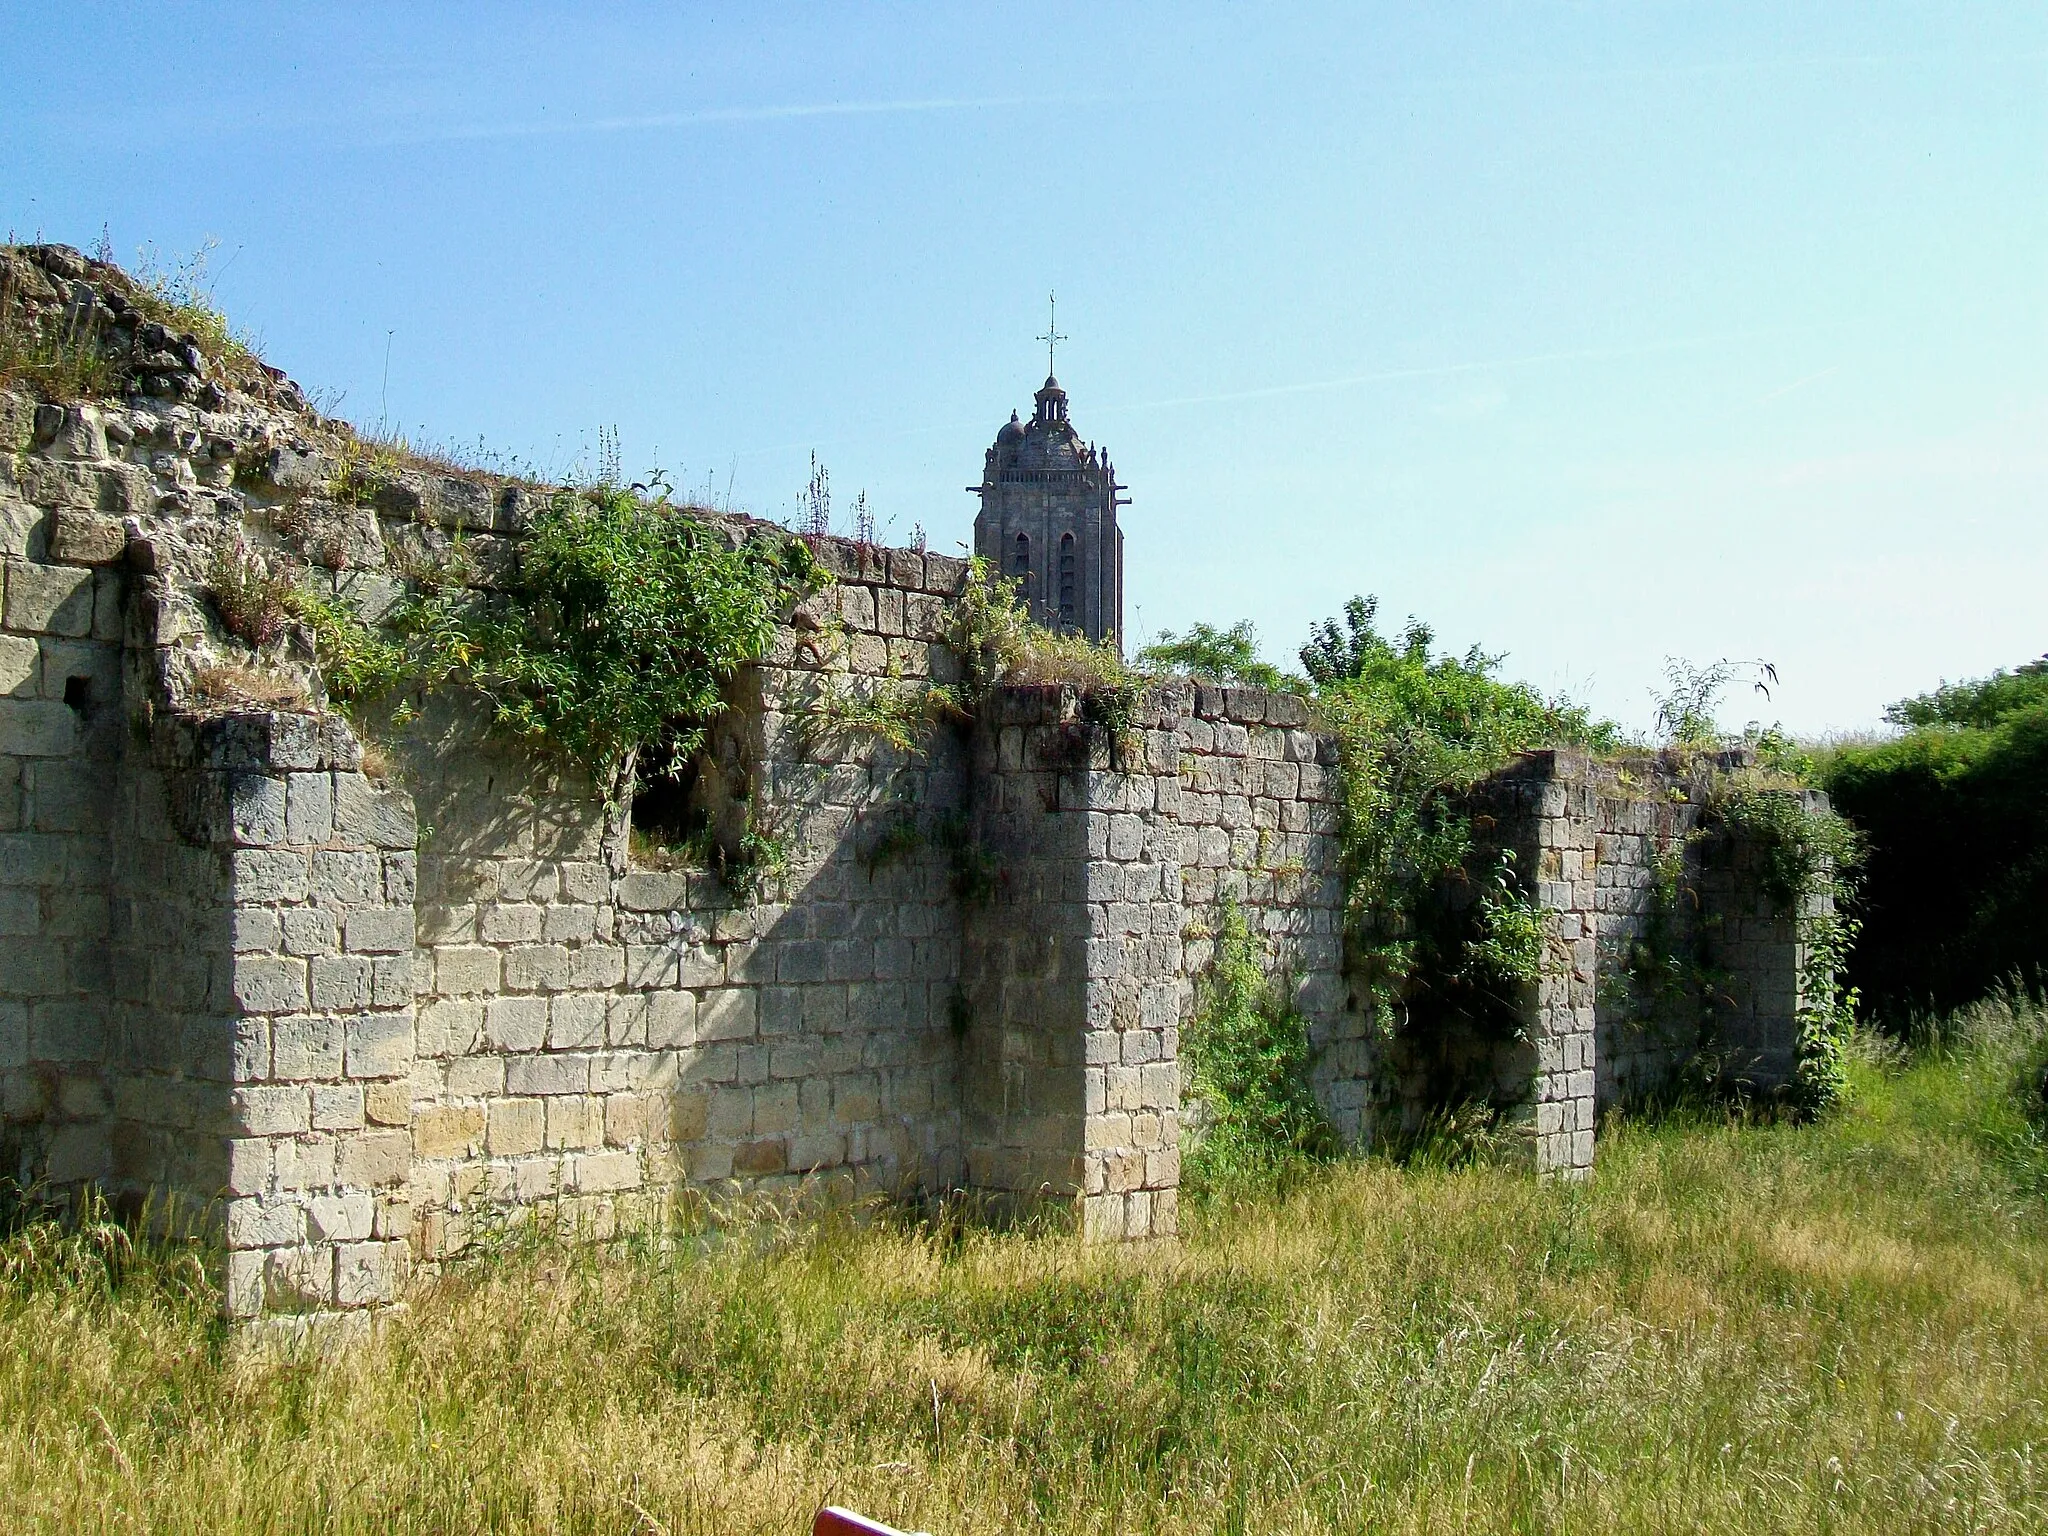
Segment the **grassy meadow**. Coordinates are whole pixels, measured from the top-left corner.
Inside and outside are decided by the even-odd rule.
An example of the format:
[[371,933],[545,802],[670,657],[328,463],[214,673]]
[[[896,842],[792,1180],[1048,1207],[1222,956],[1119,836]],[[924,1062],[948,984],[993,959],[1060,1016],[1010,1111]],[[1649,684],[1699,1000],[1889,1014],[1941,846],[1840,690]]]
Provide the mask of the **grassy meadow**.
[[1058,1233],[1002,1233],[858,1210],[762,1223],[724,1242],[606,1251],[517,1242],[419,1291],[365,1348],[344,1356],[260,1354],[233,1347],[187,1263],[145,1255],[112,1287],[76,1250],[12,1238],[0,1304],[0,1529],[21,1530],[680,1532],[796,1536],[826,1500],[940,1536],[1011,1531],[2039,1531],[2048,1524],[2048,1152],[2013,1087],[2045,1037],[2040,1013],[1992,1004],[1913,1056],[1860,1051],[1850,1101],[1819,1124],[1740,1123],[1720,1114],[1610,1127],[1590,1186],[1542,1185],[1501,1166],[1357,1162],[1305,1175],[1287,1192],[1197,1206],[1178,1245],[1087,1251]]

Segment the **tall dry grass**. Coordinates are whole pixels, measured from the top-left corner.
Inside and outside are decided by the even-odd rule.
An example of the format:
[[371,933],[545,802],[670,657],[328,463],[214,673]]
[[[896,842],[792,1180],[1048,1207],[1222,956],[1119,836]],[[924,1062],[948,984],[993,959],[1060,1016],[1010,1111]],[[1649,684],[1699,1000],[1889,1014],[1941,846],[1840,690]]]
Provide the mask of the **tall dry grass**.
[[2011,1087],[2047,1034],[2039,1014],[2012,1005],[2003,1042],[1949,1036],[1911,1059],[1864,1053],[1849,1106],[1817,1126],[1696,1120],[1612,1129],[1591,1186],[1538,1185],[1506,1168],[1354,1164],[1304,1178],[1287,1195],[1210,1203],[1178,1246],[1086,1251],[1067,1238],[845,1211],[703,1241],[600,1252],[516,1240],[464,1273],[424,1289],[365,1347],[341,1357],[238,1351],[188,1290],[133,1275],[114,1289],[22,1275],[0,1289],[0,1519],[7,1529],[252,1531],[485,1530],[796,1534],[827,1499],[944,1536],[1005,1531],[2041,1530],[2048,1521],[2048,1161]]

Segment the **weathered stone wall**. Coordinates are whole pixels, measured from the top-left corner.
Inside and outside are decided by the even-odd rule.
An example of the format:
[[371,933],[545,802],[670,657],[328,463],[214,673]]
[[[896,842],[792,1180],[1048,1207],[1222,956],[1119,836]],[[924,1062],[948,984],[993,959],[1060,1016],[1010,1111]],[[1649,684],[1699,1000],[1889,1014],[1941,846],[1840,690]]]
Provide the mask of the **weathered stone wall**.
[[[1809,952],[1804,937],[1803,922],[1832,911],[1832,898],[1819,892],[1805,896],[1799,911],[1788,910],[1769,896],[1765,871],[1766,850],[1752,839],[1723,835],[1703,841],[1696,878],[1702,907],[1715,917],[1702,934],[1704,967],[1717,984],[1712,1017],[1717,1071],[1722,1080],[1745,1089],[1769,1093],[1791,1082],[1797,1066],[1800,1016],[1809,1004]],[[1809,816],[1830,809],[1825,792],[1803,789],[1798,795]]]
[[[1469,802],[1480,832],[1479,861],[1505,849],[1533,879],[1533,894],[1544,913],[1550,954],[1543,975],[1521,1004],[1520,1028],[1503,1036],[1456,1020],[1417,1052],[1403,1090],[1410,1108],[1471,1095],[1520,1113],[1529,1121],[1538,1169],[1579,1175],[1591,1168],[1596,1117],[1608,1109],[1668,1095],[1686,1075],[1764,1093],[1784,1088],[1796,1068],[1805,955],[1796,914],[1778,910],[1762,889],[1761,848],[1714,817],[1711,806],[1727,775],[1749,765],[1741,753],[1599,762],[1573,751],[1532,752],[1474,789]],[[1807,791],[1808,810],[1825,809],[1825,796]]]
[[970,1177],[978,1188],[1081,1197],[1085,1232],[1113,1239],[1171,1233],[1176,1227],[1181,1086],[1176,1037],[1191,994],[1183,958],[1181,835],[1177,821],[1179,717],[1173,692],[1144,699],[1127,731],[1089,721],[1071,691],[1050,687],[1007,689],[994,700],[977,742],[976,831],[1000,868],[990,901],[968,916],[966,1110]]
[[683,1181],[775,1183],[831,1173],[889,1186],[949,1187],[961,1177],[956,1048],[948,1018],[959,967],[959,911],[944,830],[965,808],[965,751],[956,731],[935,727],[921,752],[903,753],[856,730],[831,736],[816,717],[820,689],[912,688],[952,667],[939,641],[945,601],[965,576],[961,561],[827,543],[841,580],[801,609],[767,660],[741,677],[718,749],[756,802],[756,820],[786,850],[789,867],[754,898],[710,872],[608,863],[602,806],[585,781],[481,736],[474,715],[442,712],[408,756],[405,775],[431,833],[421,860],[419,947],[425,982],[413,1092],[416,1187],[428,1255],[460,1248],[474,1212],[558,1200],[580,1221],[602,1231]]
[[107,1175],[112,1107],[104,1071],[111,1008],[108,965],[110,845],[124,726],[121,678],[122,572],[97,568],[121,557],[125,540],[82,539],[80,513],[119,493],[102,484],[95,461],[107,459],[106,440],[95,419],[0,392],[0,437],[10,445],[39,442],[39,454],[0,456],[0,786],[0,1133],[11,1155],[0,1173],[77,1180]]
[[1308,1023],[1317,1094],[1337,1131],[1348,1143],[1371,1145],[1375,1135],[1372,1083],[1379,1066],[1368,1012],[1354,1004],[1344,978],[1343,924],[1344,902],[1336,741],[1312,727],[1306,701],[1291,695],[1194,684],[1179,731],[1181,787],[1176,814],[1182,829],[1184,901],[1201,926],[1185,957],[1188,974],[1199,975],[1213,958],[1208,940],[1224,898],[1240,905],[1293,1006]]
[[1177,1219],[1184,1072],[1179,1046],[1225,900],[1242,909],[1279,987],[1309,1023],[1321,1096],[1335,1124],[1352,1141],[1365,1134],[1367,1035],[1342,986],[1341,901],[1330,741],[1310,731],[1299,698],[1182,683],[1149,690],[1125,736],[1088,717],[1081,701],[1061,688],[1008,688],[994,701],[976,746],[976,827],[1003,871],[990,902],[968,915],[966,977],[970,1011],[965,1089],[970,1179],[978,1188],[1082,1197],[1085,1231],[1107,1239],[1171,1234]]
[[[1475,792],[1491,848],[1512,850],[1546,911],[1555,960],[1503,1035],[1444,1021],[1389,1045],[1345,980],[1336,749],[1296,698],[1179,682],[1153,686],[1132,713],[1059,687],[998,689],[971,728],[938,722],[905,751],[848,702],[957,680],[947,638],[963,562],[824,539],[817,550],[838,579],[787,617],[763,661],[738,675],[698,771],[713,836],[730,850],[745,827],[768,857],[743,881],[638,845],[579,772],[490,735],[477,701],[433,695],[419,714],[373,720],[374,750],[319,700],[313,655],[288,625],[260,644],[228,639],[211,586],[224,555],[254,551],[375,617],[461,534],[471,579],[488,587],[512,567],[535,488],[421,465],[359,473],[361,445],[310,411],[289,381],[245,359],[230,379],[187,338],[143,322],[107,273],[72,253],[0,251],[1,275],[42,304],[107,315],[133,386],[123,399],[55,407],[0,393],[0,1126],[17,1178],[185,1199],[218,1224],[230,1310],[355,1308],[395,1298],[409,1270],[460,1253],[480,1229],[546,1206],[593,1235],[652,1218],[679,1189],[838,1179],[899,1191],[980,1190],[1073,1202],[1087,1235],[1123,1239],[1175,1231],[1186,1086],[1181,1046],[1225,901],[1243,910],[1276,985],[1309,1023],[1319,1096],[1342,1136],[1364,1147],[1448,1097],[1474,1092],[1528,1120],[1540,1168],[1584,1172],[1598,1107],[1654,1091],[1699,1058],[1698,1015],[1645,996],[1628,957],[1655,940],[1715,979],[1716,1071],[1767,1088],[1792,1071],[1803,960],[1795,919],[1763,900],[1759,851],[1700,826],[1700,785],[1537,753]],[[1656,866],[1676,849],[1697,912],[1663,911]],[[705,515],[714,534],[749,537],[745,520]]]

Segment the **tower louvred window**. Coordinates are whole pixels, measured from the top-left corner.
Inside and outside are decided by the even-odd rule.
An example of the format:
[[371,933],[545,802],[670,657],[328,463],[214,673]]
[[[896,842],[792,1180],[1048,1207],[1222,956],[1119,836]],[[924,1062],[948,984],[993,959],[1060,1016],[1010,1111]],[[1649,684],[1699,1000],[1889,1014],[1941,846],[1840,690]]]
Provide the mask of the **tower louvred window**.
[[1069,533],[1063,535],[1060,542],[1059,569],[1059,616],[1061,627],[1072,627],[1076,621],[1076,553],[1074,536]]

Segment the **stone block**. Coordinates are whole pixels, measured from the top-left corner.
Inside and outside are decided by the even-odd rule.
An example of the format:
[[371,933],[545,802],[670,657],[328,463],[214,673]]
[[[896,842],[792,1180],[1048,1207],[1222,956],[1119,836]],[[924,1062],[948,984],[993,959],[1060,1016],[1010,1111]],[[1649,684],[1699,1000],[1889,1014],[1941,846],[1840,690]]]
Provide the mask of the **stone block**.
[[42,693],[41,647],[36,639],[20,636],[0,635],[0,696],[21,699],[34,699]]
[[422,1004],[418,1010],[416,1033],[416,1052],[422,1059],[464,1055],[474,1048],[483,1035],[485,1006],[481,1001],[467,998],[438,998]]
[[454,1159],[473,1155],[483,1141],[486,1123],[486,1112],[483,1107],[470,1105],[431,1105],[418,1108],[413,1121],[413,1154],[424,1160]]
[[548,1009],[548,1050],[594,1050],[606,1044],[606,1023],[611,1010],[612,999],[601,994],[582,993],[559,996],[551,1000]]
[[599,908],[591,905],[559,903],[544,909],[543,929],[538,936],[552,942],[587,943],[598,936],[599,928]]
[[494,998],[484,1008],[484,1035],[494,1047],[505,1051],[528,1052],[541,1050],[547,1039],[548,1003],[544,997]]
[[701,1042],[752,1040],[758,1033],[757,989],[743,987],[722,989],[706,993],[697,1010],[696,1039]]
[[336,1303],[343,1307],[365,1306],[395,1300],[405,1273],[407,1246],[404,1242],[372,1242],[341,1244],[334,1249],[335,1265],[334,1295]]
[[367,1131],[342,1138],[337,1146],[336,1175],[343,1184],[372,1188],[401,1183],[406,1178],[411,1160],[412,1138],[408,1131]]
[[225,1189],[231,1195],[247,1195],[261,1193],[269,1186],[271,1171],[271,1142],[261,1137],[234,1137],[227,1141],[228,1167]]
[[613,1192],[637,1187],[641,1181],[639,1158],[632,1151],[607,1151],[580,1154],[570,1159],[565,1171],[567,1186],[580,1193]]
[[529,903],[499,903],[479,909],[477,934],[485,943],[496,944],[532,943],[541,939],[545,912],[542,907]]
[[375,1205],[373,1197],[366,1191],[347,1191],[340,1193],[317,1195],[308,1201],[305,1212],[307,1232],[313,1241],[329,1243],[362,1241],[371,1237],[374,1223]]
[[508,991],[531,992],[548,992],[566,990],[571,984],[571,951],[563,945],[522,945],[507,950],[504,955],[504,985]]
[[311,1130],[308,1091],[298,1086],[247,1086],[233,1090],[231,1101],[232,1124],[241,1133],[251,1136],[275,1136],[296,1134]]
[[409,1127],[412,1109],[409,1087],[405,1082],[382,1080],[363,1084],[365,1121],[368,1125],[386,1127]]
[[51,1133],[44,1159],[44,1175],[51,1184],[61,1185],[105,1181],[112,1175],[113,1167],[110,1127],[102,1123],[61,1125]]
[[124,526],[118,518],[71,508],[60,508],[53,512],[48,534],[47,558],[61,565],[94,566],[111,564],[122,559],[126,552],[127,538]]
[[573,988],[607,990],[623,985],[625,977],[625,952],[622,946],[599,943],[587,943],[570,948],[569,972],[567,985]]
[[1090,1195],[1082,1201],[1081,1235],[1084,1242],[1109,1242],[1122,1241],[1127,1235],[1125,1219],[1126,1209],[1125,1199],[1121,1194]]
[[15,632],[81,637],[91,633],[94,601],[94,578],[92,570],[69,566],[50,566],[9,559],[5,569],[4,607],[0,607],[0,622]]
[[310,898],[323,904],[344,908],[367,906],[377,901],[381,878],[379,860],[375,854],[357,850],[321,850],[312,855]]
[[352,955],[324,955],[311,960],[311,985],[312,1005],[320,1009],[346,1013],[369,1007],[372,1001],[372,980],[370,963],[366,958]]
[[401,1077],[410,1072],[413,1059],[414,1035],[412,1019],[404,1014],[368,1014],[349,1019],[345,1022],[346,1074],[353,1079]]
[[61,701],[0,697],[0,755],[57,759],[71,754],[77,747],[79,715]]
[[518,1056],[508,1060],[506,1068],[506,1089],[513,1095],[549,1096],[586,1093],[590,1085],[590,1057],[579,1054],[547,1054]]
[[500,983],[501,955],[496,949],[458,945],[437,948],[433,951],[434,991],[446,997],[493,993],[498,990]]
[[410,952],[372,957],[373,1005],[380,1008],[410,1007],[415,997],[415,956]]
[[230,887],[236,904],[260,904],[304,901],[308,894],[308,861],[305,853],[286,850],[238,848],[230,855],[229,868]]
[[333,832],[333,803],[332,780],[328,774],[300,772],[288,774],[285,779],[286,795],[285,836],[293,844],[317,844],[326,842]]
[[500,1096],[504,1091],[506,1057],[493,1055],[473,1055],[460,1057],[448,1063],[445,1074],[446,1094],[452,1098],[491,1098]]
[[241,1198],[230,1202],[227,1211],[225,1236],[229,1247],[236,1249],[270,1248],[294,1245],[303,1240],[304,1212],[298,1204],[282,1196]]
[[365,1122],[364,1093],[360,1084],[325,1084],[314,1086],[311,1091],[313,1129],[342,1131],[361,1129]]
[[237,950],[282,949],[289,954],[302,957],[330,955],[339,950],[339,935],[333,912],[322,908],[302,907],[281,909],[237,907],[233,915]]
[[545,1098],[546,1146],[558,1150],[578,1150],[599,1146],[603,1141],[603,1100],[595,1096],[572,1094]]
[[539,1152],[544,1144],[545,1100],[538,1098],[499,1099],[488,1106],[486,1149],[492,1157],[521,1156]]
[[416,842],[416,822],[411,799],[403,791],[378,789],[359,773],[337,773],[334,777],[334,821],[337,835],[359,839],[378,849],[412,849]]
[[780,1137],[742,1142],[733,1149],[731,1166],[734,1177],[754,1177],[769,1176],[787,1172],[789,1167],[789,1146]]
[[687,876],[681,873],[635,870],[618,882],[617,904],[628,911],[665,911],[683,908],[687,905]]
[[233,996],[236,1006],[249,1013],[284,1013],[304,1011],[308,1004],[307,961],[293,957],[264,954],[237,954],[233,961]]
[[341,1021],[330,1017],[308,1014],[294,1014],[274,1018],[271,1022],[272,1076],[287,1082],[339,1078],[342,1074],[344,1043]]
[[386,954],[410,952],[414,946],[415,928],[413,910],[409,907],[360,908],[347,914],[345,924],[345,945],[351,952],[369,954]]
[[651,1048],[660,1049],[694,1045],[697,1041],[696,1011],[698,1002],[692,993],[679,991],[652,992],[647,998],[646,1041]]

